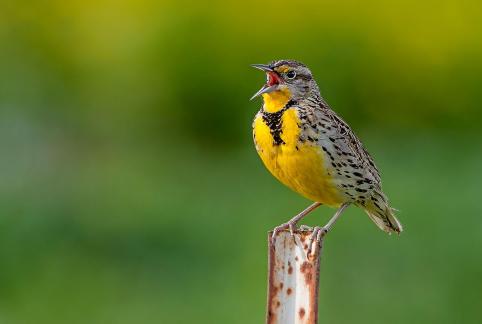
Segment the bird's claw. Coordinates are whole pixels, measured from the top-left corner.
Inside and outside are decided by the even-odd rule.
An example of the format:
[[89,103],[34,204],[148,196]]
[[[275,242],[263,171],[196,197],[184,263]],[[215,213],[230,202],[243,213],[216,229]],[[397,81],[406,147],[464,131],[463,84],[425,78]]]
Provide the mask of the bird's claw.
[[303,224],[301,226],[300,224],[299,230],[302,231],[311,231],[313,228],[307,225]]
[[296,228],[296,222],[289,221],[287,222],[275,227],[273,230],[273,235],[272,233],[271,239],[274,246],[275,238],[281,231],[283,231],[289,228],[290,233],[294,240],[294,235],[297,229]]
[[328,233],[328,229],[325,227],[321,227],[317,226],[313,228],[313,231],[311,236],[309,242],[307,253],[307,255],[310,255],[314,241],[316,240],[316,244],[321,247],[321,241],[324,236]]

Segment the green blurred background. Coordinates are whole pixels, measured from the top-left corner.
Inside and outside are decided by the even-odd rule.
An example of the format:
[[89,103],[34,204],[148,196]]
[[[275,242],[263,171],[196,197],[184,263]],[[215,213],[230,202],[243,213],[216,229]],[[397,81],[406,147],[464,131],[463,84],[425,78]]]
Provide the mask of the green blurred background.
[[[248,65],[289,57],[305,62],[312,70],[328,103],[354,128],[376,160],[384,180],[384,187],[407,230],[400,237],[388,236],[377,229],[360,209],[350,209],[326,240],[321,272],[320,323],[480,323],[482,316],[482,208],[480,203],[482,151],[482,4],[478,1],[222,1],[200,2],[140,0],[59,0],[43,1],[3,0],[0,5],[0,323],[263,323],[265,314],[266,286],[266,232],[310,204],[278,183],[263,167],[251,143],[251,120],[261,103],[247,101],[266,78]],[[322,208],[305,220],[308,225],[323,224],[334,210]]]

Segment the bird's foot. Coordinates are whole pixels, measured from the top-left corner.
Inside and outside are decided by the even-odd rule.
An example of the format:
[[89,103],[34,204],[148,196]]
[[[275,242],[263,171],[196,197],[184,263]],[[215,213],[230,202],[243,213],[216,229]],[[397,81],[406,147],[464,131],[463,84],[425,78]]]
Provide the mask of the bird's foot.
[[272,243],[274,246],[275,239],[278,234],[282,231],[289,229],[290,233],[294,240],[294,234],[297,229],[296,228],[297,221],[291,220],[287,222],[275,227],[273,230],[273,233],[271,237]]
[[302,231],[312,231],[313,229],[313,227],[303,224],[301,226],[300,224],[299,230]]
[[321,241],[324,236],[328,233],[328,229],[324,226],[325,227],[322,227],[317,226],[313,228],[313,231],[309,241],[308,249],[307,251],[307,255],[310,255],[313,245],[313,244],[316,240],[316,244],[321,247]]

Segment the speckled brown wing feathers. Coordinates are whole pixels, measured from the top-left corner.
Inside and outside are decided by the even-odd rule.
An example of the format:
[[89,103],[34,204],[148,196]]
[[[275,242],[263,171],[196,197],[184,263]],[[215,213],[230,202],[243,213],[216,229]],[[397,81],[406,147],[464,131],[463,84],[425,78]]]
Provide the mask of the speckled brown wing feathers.
[[333,120],[333,124],[337,129],[337,140],[345,142],[357,159],[361,163],[361,167],[368,172],[376,183],[381,187],[381,179],[378,168],[376,166],[373,159],[361,142],[350,128],[347,123],[342,120],[334,111],[328,108],[321,108],[325,110],[324,114]]
[[318,98],[311,98],[299,104],[299,114],[305,121],[300,139],[309,141],[314,138],[316,145],[320,146],[327,158],[327,171],[332,177],[334,182],[347,199],[363,208],[378,227],[387,232],[402,232],[402,227],[394,215],[393,210],[389,205],[388,200],[382,191],[380,174],[372,158],[363,145],[351,129],[325,102]]

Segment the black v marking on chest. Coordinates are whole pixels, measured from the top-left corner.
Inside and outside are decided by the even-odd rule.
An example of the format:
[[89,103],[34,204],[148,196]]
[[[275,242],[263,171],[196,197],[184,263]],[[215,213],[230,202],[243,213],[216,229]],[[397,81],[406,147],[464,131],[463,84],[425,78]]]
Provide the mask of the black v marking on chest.
[[282,109],[276,112],[272,113],[267,112],[263,110],[262,113],[262,117],[265,124],[270,128],[270,132],[273,138],[273,144],[276,146],[286,144],[281,137],[282,131],[282,117],[285,111],[298,103],[294,100],[290,100]]

